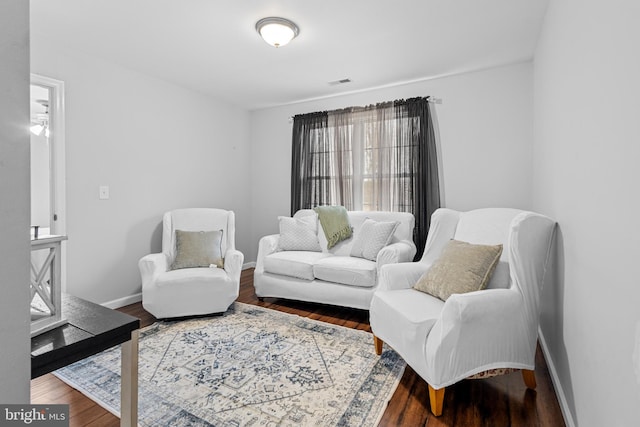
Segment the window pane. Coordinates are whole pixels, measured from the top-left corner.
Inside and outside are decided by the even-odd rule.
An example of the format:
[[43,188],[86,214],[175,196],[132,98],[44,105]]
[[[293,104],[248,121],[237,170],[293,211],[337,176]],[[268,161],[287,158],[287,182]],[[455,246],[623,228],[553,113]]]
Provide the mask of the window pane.
[[374,210],[374,189],[373,180],[370,178],[365,178],[362,182],[363,195],[362,200],[363,200],[362,205],[362,210],[367,211]]

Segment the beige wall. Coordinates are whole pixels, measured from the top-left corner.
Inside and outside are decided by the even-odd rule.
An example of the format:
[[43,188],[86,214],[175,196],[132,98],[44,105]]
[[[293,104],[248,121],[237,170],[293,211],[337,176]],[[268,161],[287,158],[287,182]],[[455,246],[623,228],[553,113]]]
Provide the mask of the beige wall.
[[557,260],[552,273],[553,281],[546,285],[543,295],[541,328],[550,353],[566,415],[571,424],[582,426],[635,426],[640,424],[640,288],[635,270],[640,256],[640,228],[637,224],[640,210],[640,145],[638,141],[638,119],[640,115],[640,25],[640,3],[621,0],[593,0],[578,2],[555,0],[550,2],[534,60],[534,133],[533,208],[556,219],[559,224]]
[[29,237],[29,102],[29,2],[22,0],[3,0],[0,4],[0,81],[0,219],[2,234],[0,241],[0,340],[2,344],[0,370],[0,403],[29,403],[30,358],[29,329],[29,258],[30,254]]

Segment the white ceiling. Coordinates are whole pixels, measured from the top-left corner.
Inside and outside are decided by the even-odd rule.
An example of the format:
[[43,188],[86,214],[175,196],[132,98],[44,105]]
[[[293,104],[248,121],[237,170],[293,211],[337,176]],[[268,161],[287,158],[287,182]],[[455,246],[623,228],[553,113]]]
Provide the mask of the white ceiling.
[[[37,43],[41,38],[210,95],[248,109],[255,109],[397,84],[532,59],[548,0],[196,0],[31,0],[31,43]],[[300,28],[300,35],[288,45],[277,49],[266,44],[255,31],[255,22],[266,16],[280,16],[293,20]],[[352,83],[331,86],[329,82],[349,77]]]

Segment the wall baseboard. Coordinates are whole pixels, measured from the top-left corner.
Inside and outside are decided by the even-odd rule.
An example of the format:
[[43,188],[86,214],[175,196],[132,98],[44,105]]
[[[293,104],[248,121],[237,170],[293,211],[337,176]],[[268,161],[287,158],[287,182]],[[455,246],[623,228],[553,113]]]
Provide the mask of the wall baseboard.
[[560,381],[552,358],[549,352],[547,344],[541,329],[539,327],[538,334],[540,343],[547,366],[549,370],[556,395],[558,398],[562,413],[567,427],[576,427],[576,425],[568,405],[565,394]]
[[103,303],[101,305],[111,309],[115,309],[119,308],[142,301],[142,296],[141,292],[136,294],[132,295],[114,300]]
[[[108,308],[115,309],[119,308],[142,301],[142,296],[141,292],[136,294],[125,297],[102,303],[101,305]],[[257,262],[249,262],[242,265],[242,271],[250,268],[255,268]]]

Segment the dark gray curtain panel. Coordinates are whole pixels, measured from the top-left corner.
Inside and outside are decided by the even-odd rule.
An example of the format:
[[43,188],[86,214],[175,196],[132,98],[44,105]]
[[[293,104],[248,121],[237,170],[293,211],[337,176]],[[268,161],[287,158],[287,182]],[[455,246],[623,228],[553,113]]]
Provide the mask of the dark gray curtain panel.
[[417,248],[417,260],[422,255],[430,225],[431,214],[440,207],[440,191],[436,135],[428,98],[413,98],[403,102],[397,101],[397,114],[401,116],[406,114],[413,126],[402,126],[403,136],[398,138],[416,141],[410,160],[405,163],[411,163],[413,170],[411,188],[412,194],[411,199],[413,204],[411,212],[413,212],[416,220],[416,226],[414,232],[414,238]]
[[417,259],[422,255],[430,223],[431,214],[440,206],[438,163],[434,128],[428,98],[422,97],[332,111],[294,116],[292,147],[291,214],[302,208],[311,208],[321,205],[342,205],[351,210],[396,211],[413,213],[416,219],[414,240],[418,248]]
[[291,216],[299,209],[314,207],[325,203],[328,196],[328,192],[323,184],[329,173],[327,159],[323,158],[321,150],[328,144],[328,115],[326,111],[301,115],[296,115],[293,122],[292,141],[291,197]]

